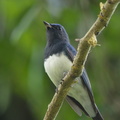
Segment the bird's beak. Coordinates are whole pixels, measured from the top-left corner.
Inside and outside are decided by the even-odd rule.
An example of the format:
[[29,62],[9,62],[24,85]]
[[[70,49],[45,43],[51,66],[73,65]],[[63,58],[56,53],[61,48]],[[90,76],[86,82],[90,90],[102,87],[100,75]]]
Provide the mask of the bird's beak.
[[51,24],[45,21],[43,21],[44,25],[48,28],[52,28],[52,26],[50,25]]

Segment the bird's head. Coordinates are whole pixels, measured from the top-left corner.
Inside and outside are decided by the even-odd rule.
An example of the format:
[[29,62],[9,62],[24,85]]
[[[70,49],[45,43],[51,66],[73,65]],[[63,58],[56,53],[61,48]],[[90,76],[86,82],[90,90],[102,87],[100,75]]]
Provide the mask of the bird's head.
[[44,23],[47,29],[47,38],[48,42],[56,43],[62,41],[69,42],[69,38],[67,33],[63,26],[59,24],[51,24],[47,22],[44,21],[43,23]]

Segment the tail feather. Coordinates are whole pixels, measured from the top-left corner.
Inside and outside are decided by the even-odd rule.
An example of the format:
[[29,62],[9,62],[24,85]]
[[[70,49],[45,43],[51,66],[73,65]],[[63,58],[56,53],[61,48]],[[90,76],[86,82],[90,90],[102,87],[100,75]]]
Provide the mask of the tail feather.
[[96,116],[91,119],[96,120],[104,120],[104,119],[98,109]]
[[66,99],[67,101],[76,113],[80,116],[82,115],[82,111],[88,116],[92,118],[94,120],[104,120],[104,119],[99,111],[99,110],[96,104],[94,104],[96,110],[95,113],[96,113],[95,117],[91,117],[85,110],[80,103],[70,96],[67,95]]

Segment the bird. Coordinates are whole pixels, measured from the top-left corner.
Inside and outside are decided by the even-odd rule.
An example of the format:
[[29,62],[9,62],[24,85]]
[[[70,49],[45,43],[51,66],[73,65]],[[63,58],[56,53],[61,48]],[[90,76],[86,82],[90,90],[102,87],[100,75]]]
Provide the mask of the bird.
[[[45,71],[50,79],[57,88],[61,81],[70,69],[72,65],[74,58],[76,54],[76,50],[75,49],[70,43],[69,37],[65,29],[62,25],[54,23],[49,23],[45,21],[43,21],[43,22],[46,27],[46,33],[47,41],[45,49],[44,58],[44,65]],[[104,120],[95,102],[91,86],[90,81],[89,79],[86,71],[84,67],[82,74],[74,80],[78,81],[74,83],[75,84],[71,86],[70,89],[67,94],[66,99],[69,104],[78,115],[81,116],[83,111],[88,117],[89,117],[94,120]]]

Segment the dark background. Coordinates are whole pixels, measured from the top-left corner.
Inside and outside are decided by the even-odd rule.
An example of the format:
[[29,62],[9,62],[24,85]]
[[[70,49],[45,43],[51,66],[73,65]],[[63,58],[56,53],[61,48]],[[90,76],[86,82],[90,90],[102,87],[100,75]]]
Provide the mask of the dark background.
[[[55,87],[54,86],[45,73],[43,63],[44,54],[44,50],[46,43],[46,30],[43,24],[43,20],[53,23],[58,23],[63,25],[66,29],[69,35],[72,44],[76,49],[78,43],[74,39],[83,37],[90,27],[94,22],[98,16],[100,10],[99,5],[100,0],[0,0],[0,120],[42,120],[46,111],[47,107],[53,96],[55,91]],[[102,114],[106,120],[119,120],[120,116],[120,5],[115,12],[109,24],[106,28],[98,37],[98,42],[102,46],[98,46],[91,50],[86,64],[86,68],[91,82],[96,102]],[[84,115],[80,117],[75,113],[65,101],[58,115],[57,120],[91,120]]]

